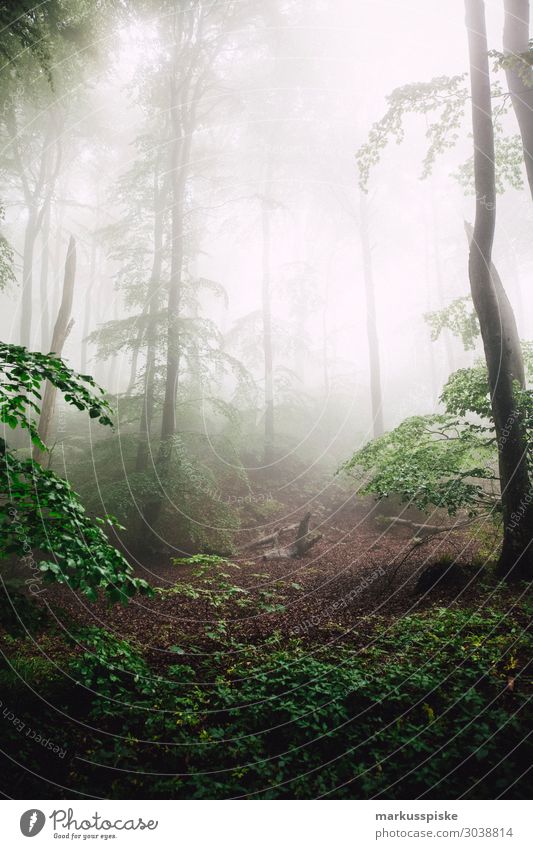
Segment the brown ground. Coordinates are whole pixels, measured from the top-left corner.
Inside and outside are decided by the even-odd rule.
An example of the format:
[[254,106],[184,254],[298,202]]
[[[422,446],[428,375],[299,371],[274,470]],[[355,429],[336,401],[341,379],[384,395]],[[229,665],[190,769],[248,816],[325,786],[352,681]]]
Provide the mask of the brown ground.
[[[381,520],[373,503],[346,497],[346,493],[338,492],[314,500],[310,507],[288,493],[285,509],[267,523],[241,534],[240,551],[250,541],[281,525],[298,521],[308,508],[313,514],[312,527],[323,534],[323,538],[303,558],[262,561],[261,551],[247,550],[231,559],[240,569],[229,568],[232,583],[247,589],[255,603],[242,609],[230,604],[216,611],[201,599],[191,599],[178,595],[156,593],[154,598],[134,598],[127,607],[90,603],[63,587],[53,586],[46,591],[46,600],[62,626],[68,629],[75,624],[106,626],[115,636],[140,642],[150,662],[161,666],[174,656],[168,652],[173,645],[212,653],[215,644],[203,634],[222,617],[227,621],[227,635],[241,643],[258,643],[276,633],[283,642],[293,637],[325,643],[332,640],[356,643],[366,639],[379,624],[436,603],[444,605],[466,603],[474,598],[477,569],[471,565],[449,567],[443,578],[426,592],[417,589],[417,580],[427,567],[447,557],[459,564],[470,564],[477,548],[470,529],[445,534],[415,548],[397,571],[398,562],[413,546],[413,531],[409,528],[388,523],[381,517],[399,512],[398,505],[380,506]],[[177,580],[196,584],[191,567],[173,565],[170,556],[163,556],[136,571],[156,587],[171,588]],[[264,590],[274,592],[273,603],[283,603],[285,609],[280,612],[264,612],[259,607]],[[451,524],[447,517],[433,518],[431,524]],[[293,531],[281,537],[287,543],[295,536]],[[420,516],[411,512],[403,516],[420,521]]]

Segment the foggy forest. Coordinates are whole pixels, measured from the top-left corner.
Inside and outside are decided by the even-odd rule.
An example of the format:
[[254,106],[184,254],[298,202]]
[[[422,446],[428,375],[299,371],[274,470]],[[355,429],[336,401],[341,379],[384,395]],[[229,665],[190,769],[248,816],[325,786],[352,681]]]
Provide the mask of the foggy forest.
[[533,789],[532,695],[533,622],[533,67],[528,0],[77,0],[0,2],[0,375],[1,461],[0,745],[4,799],[526,799]]

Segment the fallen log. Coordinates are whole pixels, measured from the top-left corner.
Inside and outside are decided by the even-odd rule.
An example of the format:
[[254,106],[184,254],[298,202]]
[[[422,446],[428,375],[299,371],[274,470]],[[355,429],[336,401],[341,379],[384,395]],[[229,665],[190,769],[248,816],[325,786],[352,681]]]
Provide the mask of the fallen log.
[[447,530],[453,530],[453,527],[446,527],[421,523],[417,523],[410,520],[397,517],[385,517],[385,521],[395,524],[401,525],[412,529],[417,532],[417,536],[428,534],[440,533]]
[[255,548],[259,548],[270,543],[278,543],[280,534],[288,532],[297,529],[300,523],[295,523],[285,526],[281,526],[271,533],[260,538],[245,545],[242,550],[244,551]]
[[273,559],[288,559],[300,557],[307,553],[322,537],[322,534],[309,531],[309,525],[311,517],[311,513],[306,513],[302,520],[292,527],[297,527],[295,539],[293,543],[283,546],[277,546],[263,553],[262,557],[263,561]]

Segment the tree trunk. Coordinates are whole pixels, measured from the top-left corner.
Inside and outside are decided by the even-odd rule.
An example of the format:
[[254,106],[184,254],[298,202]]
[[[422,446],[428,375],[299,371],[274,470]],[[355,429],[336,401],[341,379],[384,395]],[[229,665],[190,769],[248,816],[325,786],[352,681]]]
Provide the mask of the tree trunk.
[[156,361],[156,329],[155,324],[158,311],[163,255],[163,230],[165,205],[167,196],[166,182],[160,187],[159,161],[157,161],[154,173],[154,227],[153,240],[154,244],[153,259],[148,292],[148,317],[146,333],[146,341],[147,347],[143,391],[143,401],[139,429],[139,437],[136,461],[136,472],[146,471],[148,461],[150,434],[154,409],[154,384]]
[[[519,334],[513,309],[504,288],[499,273],[491,260],[490,272],[498,302],[500,319],[502,327],[502,337],[509,354],[509,363],[513,379],[518,382],[521,388],[525,390],[526,384],[523,359]],[[473,236],[473,227],[465,221],[465,229],[470,246]]]
[[137,378],[138,364],[139,354],[143,343],[145,332],[144,322],[147,312],[147,307],[145,306],[140,316],[140,325],[138,329],[137,334],[132,350],[132,355],[130,365],[130,373],[127,387],[125,393],[126,397],[131,397],[134,390]]
[[91,321],[92,307],[96,277],[96,268],[97,246],[95,234],[93,232],[91,243],[89,273],[89,280],[85,295],[85,300],[83,322],[81,346],[81,373],[85,374],[88,367],[88,338],[91,326]]
[[[434,344],[428,332],[428,353],[431,394],[432,410],[437,406],[439,397],[441,390],[441,385],[439,380],[435,357]],[[425,221],[424,243],[425,245],[425,277],[426,299],[426,311],[431,313],[431,303],[430,294],[432,287],[432,277],[430,271],[430,251],[429,232],[426,212]]]
[[20,328],[20,342],[23,347],[30,348],[31,340],[32,317],[33,303],[33,261],[35,244],[37,236],[36,222],[37,216],[35,208],[30,207],[28,220],[25,228],[23,254],[22,285]]
[[[445,295],[442,274],[439,225],[434,193],[431,186],[429,192],[431,211],[433,232],[434,262],[435,275],[439,300],[441,309],[447,305]],[[453,349],[451,333],[447,328],[443,328],[441,335],[444,345],[448,367],[448,371],[446,379],[456,370],[456,363]]]
[[273,373],[272,321],[271,308],[270,231],[270,219],[268,207],[268,187],[265,187],[265,196],[262,201],[261,217],[262,221],[262,310],[265,390],[264,392],[265,402],[264,455],[264,463],[267,465],[273,462],[274,456],[274,406]]
[[[168,441],[177,433],[176,408],[180,361],[180,340],[179,327],[184,250],[183,239],[183,217],[187,174],[189,164],[194,121],[194,103],[186,104],[178,102],[177,68],[176,75],[171,81],[171,112],[174,138],[172,142],[171,167],[172,193],[171,228],[171,262],[167,314],[167,357],[166,378],[161,431],[160,458],[169,453],[171,447]],[[193,111],[193,115],[186,121],[180,119],[181,110],[188,107]]]
[[[64,344],[72,326],[71,314],[72,308],[76,266],[76,243],[72,236],[69,241],[65,266],[62,300],[54,328],[51,345],[51,352],[58,356],[61,356]],[[54,411],[57,392],[57,388],[47,381],[45,388],[38,428],[38,433],[43,443],[47,442]],[[33,453],[33,459],[38,462],[42,462],[44,453],[38,446],[34,446]]]
[[533,576],[533,560],[530,546],[533,535],[533,501],[527,463],[527,444],[514,396],[513,362],[520,353],[510,349],[510,340],[506,335],[502,325],[497,285],[491,273],[496,214],[495,168],[494,159],[494,136],[485,19],[484,0],[465,0],[470,65],[476,201],[475,223],[469,258],[469,273],[472,296],[479,321],[485,354],[493,415],[497,439],[504,533],[499,569],[501,576],[529,577]]
[[41,336],[41,351],[46,354],[50,341],[49,295],[48,288],[49,257],[50,253],[49,247],[50,233],[51,203],[48,199],[44,213],[41,238],[42,247],[41,254],[40,283]]
[[529,54],[529,25],[530,19],[529,0],[504,0],[505,18],[503,36],[503,47],[506,58],[510,59],[510,66],[506,68],[506,77],[521,136],[527,176],[531,195],[533,199],[533,71],[529,63],[521,59],[522,54]]
[[[28,215],[24,241],[20,333],[21,345],[29,348],[31,341],[33,302],[33,259],[36,240],[43,224],[43,219],[49,214],[52,195],[59,171],[61,161],[60,124],[50,113],[49,128],[43,140],[38,172],[33,189],[30,187],[19,149],[15,114],[11,113],[8,123],[12,141],[13,154],[19,168]],[[56,155],[53,168],[51,164],[51,144],[55,137]]]
[[373,434],[374,438],[381,436],[384,432],[382,392],[381,383],[381,370],[376,316],[375,289],[373,276],[372,259],[369,235],[366,195],[361,190],[360,195],[360,234],[363,258],[363,269],[366,304],[366,318],[369,360],[372,420]]

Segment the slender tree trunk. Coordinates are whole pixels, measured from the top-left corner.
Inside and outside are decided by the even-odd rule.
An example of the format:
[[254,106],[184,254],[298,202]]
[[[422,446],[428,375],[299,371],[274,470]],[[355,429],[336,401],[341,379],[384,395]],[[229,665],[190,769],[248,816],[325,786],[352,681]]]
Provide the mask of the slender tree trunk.
[[499,566],[500,573],[505,576],[532,578],[533,572],[533,559],[531,555],[531,542],[533,538],[533,498],[527,463],[527,444],[520,415],[518,414],[513,382],[513,360],[519,355],[510,349],[510,341],[503,328],[497,287],[491,273],[496,214],[494,139],[484,4],[483,0],[465,0],[466,20],[469,47],[474,148],[474,167],[476,198],[476,215],[469,259],[469,273],[472,297],[480,325],[486,360],[491,401],[497,439],[504,532],[503,546]]
[[360,235],[363,258],[363,269],[366,303],[366,316],[370,377],[371,402],[373,433],[374,439],[384,433],[383,410],[380,357],[376,315],[375,291],[368,223],[368,214],[366,196],[361,190],[360,195]]
[[[105,377],[103,385],[110,395],[118,393],[119,388],[119,384],[117,379],[119,371],[117,367],[119,360],[119,353],[113,352],[106,362]],[[119,295],[116,291],[113,301],[112,321],[118,322],[120,315]]]
[[141,313],[139,326],[137,331],[137,335],[132,350],[132,355],[130,365],[130,373],[127,387],[125,393],[127,397],[131,396],[134,390],[137,378],[139,354],[143,344],[146,330],[145,321],[149,307],[145,305]]
[[41,253],[40,284],[41,335],[41,351],[46,354],[50,341],[49,295],[48,288],[49,258],[50,252],[49,248],[50,232],[51,202],[47,201],[44,213],[41,237],[42,248]]
[[20,328],[20,342],[26,349],[30,347],[31,339],[33,300],[33,263],[35,244],[37,235],[36,224],[37,214],[35,208],[30,207],[28,220],[25,228],[23,254],[22,285],[21,311]]
[[[433,233],[434,261],[435,275],[437,287],[441,308],[446,307],[446,301],[442,274],[439,225],[434,193],[431,189],[429,193],[432,219]],[[447,377],[456,370],[456,363],[453,349],[451,333],[447,328],[444,328],[441,334],[444,345],[448,367],[448,372]]]
[[329,398],[330,388],[329,363],[328,352],[328,339],[327,316],[327,300],[322,307],[322,361],[323,383],[323,389],[325,397]]
[[531,195],[533,199],[533,71],[529,63],[522,60],[522,55],[529,54],[529,31],[530,17],[529,0],[504,0],[505,17],[503,37],[503,47],[505,56],[507,60],[506,75],[508,85],[521,136],[527,176]]
[[[43,140],[39,168],[34,187],[30,188],[21,157],[16,126],[16,119],[12,113],[9,123],[14,156],[20,170],[26,204],[28,211],[28,220],[25,231],[23,254],[22,294],[21,305],[20,337],[22,346],[29,347],[31,343],[33,308],[33,262],[36,239],[42,227],[44,218],[49,212],[53,190],[58,176],[61,160],[60,123],[50,115],[49,129]],[[51,164],[51,145],[55,136],[56,155],[53,168]]]
[[520,321],[520,317],[524,318],[527,314],[524,303],[523,290],[521,278],[521,273],[517,259],[516,249],[514,243],[511,239],[506,242],[507,255],[509,259],[510,273],[513,279],[516,305],[517,306],[518,324]]
[[143,403],[140,420],[138,445],[136,463],[136,472],[146,471],[148,460],[150,435],[154,409],[154,399],[156,356],[156,320],[158,311],[161,282],[163,251],[163,230],[165,205],[167,194],[164,187],[159,186],[159,169],[157,165],[154,174],[154,243],[153,260],[149,284],[148,301],[148,318],[146,336],[147,347],[143,391]]
[[173,133],[171,165],[172,189],[171,230],[171,262],[167,314],[167,359],[165,393],[163,407],[160,456],[167,454],[170,450],[169,440],[175,435],[177,427],[176,416],[176,408],[180,361],[180,338],[179,327],[184,249],[183,240],[183,218],[187,172],[189,164],[192,137],[193,120],[186,121],[180,120],[180,104],[177,94],[177,75],[171,81],[171,110],[173,125]]
[[[428,332],[428,350],[431,396],[432,405],[437,405],[439,396],[441,391],[441,385],[438,376],[434,348],[434,344]],[[427,213],[425,219],[425,237],[424,241],[425,247],[425,277],[426,299],[426,311],[431,313],[431,307],[430,294],[432,287],[431,283],[430,264],[430,252],[429,233],[427,219]]]
[[[501,278],[492,260],[490,266],[490,273],[498,303],[499,313],[502,331],[502,338],[509,354],[509,365],[513,379],[518,382],[521,388],[525,390],[526,384],[523,359],[519,334],[513,309],[503,285]],[[470,247],[473,237],[473,227],[465,221],[465,229]]]
[[274,405],[273,372],[272,322],[271,307],[271,280],[270,257],[271,247],[270,218],[268,206],[268,185],[265,189],[265,196],[262,201],[261,217],[262,223],[262,309],[264,364],[265,398],[264,460],[267,465],[273,462],[274,456]]
[[[59,308],[61,293],[61,287],[60,270],[62,262],[63,225],[64,209],[62,205],[57,204],[55,208],[55,235],[52,265],[53,281],[52,295],[50,307],[51,317],[57,315]],[[53,328],[50,323],[49,334],[51,339]]]
[[[51,345],[51,352],[61,357],[64,344],[72,326],[71,316],[76,268],[76,243],[72,236],[69,242],[65,265],[62,300],[54,328]],[[46,445],[54,412],[57,388],[47,381],[45,388],[38,428],[38,432],[42,442]],[[38,462],[42,462],[44,453],[38,446],[34,446],[32,458]]]
[[89,280],[85,294],[85,298],[81,345],[81,373],[86,374],[88,366],[88,337],[90,332],[91,324],[92,307],[96,277],[97,249],[96,237],[93,232],[91,242],[89,269]]

